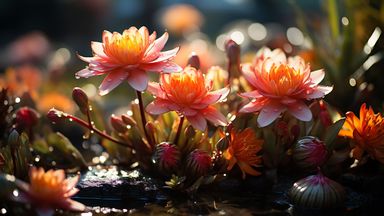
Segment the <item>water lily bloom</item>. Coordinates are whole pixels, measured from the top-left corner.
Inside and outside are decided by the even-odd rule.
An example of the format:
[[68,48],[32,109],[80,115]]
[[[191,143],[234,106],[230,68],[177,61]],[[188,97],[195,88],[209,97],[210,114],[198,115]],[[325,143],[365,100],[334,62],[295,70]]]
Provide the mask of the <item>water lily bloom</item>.
[[39,215],[53,215],[56,208],[75,211],[84,211],[86,206],[69,198],[79,191],[75,187],[79,179],[79,176],[74,177],[69,179],[65,179],[65,174],[64,170],[50,170],[46,172],[41,168],[31,167],[29,174],[30,180],[30,184],[29,184],[17,179],[16,183],[21,190],[16,196],[14,192],[14,199],[21,202],[30,203],[35,207]]
[[237,164],[242,172],[242,177],[245,178],[247,174],[255,176],[262,174],[253,168],[254,167],[260,166],[262,160],[261,156],[257,155],[262,148],[263,140],[257,139],[254,131],[250,128],[246,128],[246,129],[237,133],[234,128],[230,131],[229,140],[229,145],[227,149],[224,153],[224,157],[229,161],[228,165],[227,170],[231,170]]
[[362,104],[360,111],[359,118],[352,112],[347,112],[346,116],[346,120],[342,128],[339,133],[339,136],[344,136],[350,138],[354,141],[354,148],[352,151],[352,156],[359,161],[362,157],[365,151],[373,158],[384,164],[384,123],[383,116],[379,113],[375,114],[372,108],[367,109],[366,104]]
[[254,90],[250,92],[242,93],[241,95],[250,99],[252,101],[240,109],[240,112],[246,113],[253,112],[259,112],[258,123],[262,128],[270,124],[286,111],[301,121],[308,121],[312,119],[312,114],[305,102],[312,99],[321,98],[332,91],[332,87],[319,85],[325,75],[323,70],[317,70],[311,72],[310,65],[305,63],[303,59],[298,56],[287,58],[283,52],[279,49],[272,50],[264,48],[257,53],[254,63],[249,63],[242,65],[242,71],[245,78],[250,84]]
[[205,78],[201,71],[191,67],[186,67],[182,72],[170,74],[161,74],[159,83],[150,83],[148,89],[156,98],[156,99],[147,106],[146,111],[155,115],[171,111],[177,111],[180,115],[185,116],[194,128],[202,131],[206,129],[207,123],[206,119],[214,124],[223,126],[227,125],[227,120],[212,104],[216,103],[225,99],[229,92],[229,88],[223,88],[212,92],[212,81]]
[[178,47],[168,51],[161,52],[165,45],[168,39],[168,33],[166,32],[156,40],[156,32],[153,32],[150,36],[147,28],[143,26],[139,30],[135,27],[131,27],[127,29],[121,34],[116,32],[112,33],[108,31],[103,31],[102,42],[92,42],[91,46],[93,53],[93,57],[87,57],[79,56],[80,59],[90,64],[88,67],[76,73],[76,77],[82,77],[86,78],[99,75],[106,75],[102,83],[99,88],[99,94],[103,95],[107,94],[125,80],[137,91],[142,91],[147,88],[148,80],[147,71],[162,72],[170,73],[182,70],[178,65],[170,61],[177,53],[179,49]]

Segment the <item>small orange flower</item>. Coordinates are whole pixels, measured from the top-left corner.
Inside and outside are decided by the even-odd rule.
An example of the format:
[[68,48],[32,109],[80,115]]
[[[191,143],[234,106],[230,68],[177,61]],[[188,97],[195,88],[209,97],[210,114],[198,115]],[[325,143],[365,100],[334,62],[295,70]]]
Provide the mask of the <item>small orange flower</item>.
[[338,136],[344,136],[350,138],[354,141],[355,145],[352,151],[352,155],[355,159],[360,160],[365,150],[372,158],[384,163],[384,123],[383,116],[379,113],[375,114],[372,108],[367,109],[366,104],[362,104],[360,110],[360,114],[359,118],[352,112],[347,112],[346,117],[347,117],[342,129],[341,129]]
[[69,113],[73,113],[75,108],[73,103],[68,97],[60,93],[56,92],[50,92],[46,94],[45,94],[40,97],[39,102],[37,105],[38,110],[44,113],[48,112],[51,108],[56,108],[65,112]]
[[46,172],[41,168],[31,167],[29,174],[30,180],[30,185],[17,179],[16,183],[23,193],[19,194],[13,198],[16,199],[14,200],[26,203],[30,203],[34,205],[39,215],[53,215],[55,209],[57,208],[75,211],[84,211],[86,206],[69,198],[79,191],[75,187],[79,179],[79,176],[69,179],[65,179],[65,174],[64,170],[50,170]]
[[146,26],[139,29],[135,27],[130,27],[121,34],[116,32],[112,33],[108,31],[103,32],[102,42],[92,42],[91,46],[93,53],[93,57],[87,57],[79,56],[80,59],[90,64],[88,67],[76,73],[76,77],[82,77],[87,78],[93,76],[107,74],[99,88],[100,95],[105,95],[125,80],[137,91],[142,91],[147,88],[148,80],[147,71],[164,72],[170,73],[182,70],[178,65],[170,61],[180,49],[176,48],[168,51],[161,52],[165,45],[168,39],[168,32],[164,33],[157,41],[155,32],[150,35]]
[[231,170],[236,163],[239,166],[243,174],[242,177],[245,178],[247,174],[255,176],[262,174],[253,168],[254,167],[260,166],[261,162],[261,156],[256,155],[260,151],[262,147],[263,141],[256,138],[255,132],[251,128],[247,128],[240,132],[236,132],[234,128],[230,132],[230,139],[229,146],[225,152],[224,151],[224,156],[229,162],[227,170]]
[[181,35],[181,34],[186,33],[193,30],[198,30],[201,25],[202,25],[203,21],[203,16],[200,11],[191,5],[185,4],[177,4],[167,8],[162,18],[162,22],[165,28],[169,30],[170,32]]
[[148,91],[152,93],[156,98],[153,102],[148,105],[146,109],[150,114],[160,114],[171,111],[175,111],[186,117],[193,127],[203,131],[207,125],[206,119],[214,124],[224,126],[227,124],[227,120],[212,104],[219,102],[226,98],[229,92],[229,88],[224,88],[211,92],[213,84],[211,80],[205,78],[201,71],[191,67],[186,67],[181,73],[162,74],[160,78],[160,83],[150,83]]

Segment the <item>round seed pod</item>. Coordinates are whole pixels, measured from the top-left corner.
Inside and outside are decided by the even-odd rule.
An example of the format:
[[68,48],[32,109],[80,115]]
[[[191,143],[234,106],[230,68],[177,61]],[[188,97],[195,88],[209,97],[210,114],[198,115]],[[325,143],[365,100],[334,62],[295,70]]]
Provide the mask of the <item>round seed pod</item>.
[[199,149],[195,149],[188,155],[187,160],[186,168],[189,174],[199,177],[199,176],[203,176],[207,174],[212,165],[212,160],[210,155],[205,151]]
[[152,161],[154,164],[159,170],[159,171],[167,174],[170,172],[175,171],[178,166],[180,162],[180,152],[177,146],[173,144],[167,142],[163,142],[157,145],[152,158]]
[[319,173],[319,174],[309,176],[298,181],[294,183],[292,187],[289,192],[289,195],[293,204],[297,207],[312,209],[332,209],[343,206],[346,194],[346,193],[342,185],[334,181]]
[[298,140],[293,149],[293,159],[297,166],[305,170],[313,170],[322,165],[326,162],[328,155],[328,151],[325,145],[322,141],[315,137],[310,136],[306,136]]

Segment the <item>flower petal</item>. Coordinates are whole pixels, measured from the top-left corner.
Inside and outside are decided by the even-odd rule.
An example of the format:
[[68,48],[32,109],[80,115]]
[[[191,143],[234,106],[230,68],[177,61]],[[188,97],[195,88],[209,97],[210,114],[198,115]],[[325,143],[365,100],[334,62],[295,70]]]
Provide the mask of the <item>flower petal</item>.
[[162,52],[160,52],[159,56],[155,59],[150,62],[147,63],[155,63],[162,62],[174,57],[178,52],[180,48],[181,47],[178,47],[174,48],[174,49]]
[[241,93],[240,96],[247,97],[247,98],[251,98],[255,99],[263,97],[263,95],[261,95],[257,90],[253,90],[255,91]]
[[210,106],[203,110],[202,109],[202,113],[204,117],[205,118],[215,125],[218,126],[218,125],[223,126],[229,125],[228,124],[228,122],[224,115],[218,111],[215,107],[211,106]]
[[265,104],[261,110],[258,117],[257,121],[260,127],[264,127],[269,125],[270,124],[278,118],[282,112],[284,112],[286,108],[277,103],[272,102],[268,102],[270,103]]
[[80,212],[85,210],[86,209],[85,205],[79,202],[75,201],[71,199],[67,199],[60,203],[60,204],[63,209],[71,210],[72,211],[76,211]]
[[256,87],[257,85],[257,81],[256,77],[254,73],[254,69],[252,68],[252,64],[248,64],[250,63],[246,64],[245,64],[241,66],[242,72],[244,77],[252,86]]
[[170,61],[165,61],[167,62],[160,62],[152,64],[142,64],[138,67],[144,70],[152,71],[157,72],[171,73],[175,72],[179,72],[183,69],[180,66],[175,63]]
[[130,71],[129,75],[127,78],[128,83],[136,90],[139,91],[143,91],[147,88],[148,84],[148,76],[145,71],[137,70],[133,70],[135,71]]
[[204,131],[206,129],[207,125],[206,119],[201,115],[198,114],[194,116],[186,116],[187,119],[194,128],[200,130],[200,131]]
[[154,115],[158,115],[164,113],[169,112],[170,110],[167,105],[168,105],[167,101],[159,99],[157,99],[147,105],[146,110],[149,113]]
[[152,61],[158,57],[160,52],[164,47],[169,37],[167,32],[165,32],[161,37],[156,40],[151,44],[149,46],[144,55],[143,62],[148,62]]
[[333,86],[318,86],[313,89],[313,92],[308,95],[306,95],[307,100],[308,99],[312,99],[321,98],[325,96],[325,95],[329,93],[333,90]]
[[91,48],[94,54],[103,58],[107,58],[106,54],[104,52],[103,44],[99,42],[92,41],[91,44]]
[[323,69],[319,69],[321,70],[317,70],[310,73],[310,78],[312,82],[313,85],[317,85],[318,84],[324,79],[325,75],[325,73]]
[[99,94],[102,96],[107,94],[112,90],[115,88],[123,81],[127,78],[128,74],[126,71],[122,70],[116,70],[107,74],[107,75],[104,79],[99,87]]
[[305,103],[300,101],[296,101],[298,102],[294,104],[289,107],[288,108],[288,112],[294,116],[296,118],[302,121],[309,121],[312,119],[312,115],[311,111]]

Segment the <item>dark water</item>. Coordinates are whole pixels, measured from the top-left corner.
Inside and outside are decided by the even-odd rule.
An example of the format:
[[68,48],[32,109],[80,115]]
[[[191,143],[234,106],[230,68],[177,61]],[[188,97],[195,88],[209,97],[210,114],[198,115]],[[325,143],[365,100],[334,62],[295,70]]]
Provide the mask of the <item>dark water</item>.
[[[262,177],[248,178],[244,181],[237,179],[228,178],[215,185],[208,188],[202,188],[197,194],[192,197],[185,194],[178,194],[163,188],[163,182],[151,178],[137,170],[122,170],[115,166],[101,167],[92,167],[83,175],[78,187],[81,191],[73,198],[88,206],[86,213],[74,213],[58,211],[56,215],[79,215],[83,216],[98,215],[328,215],[377,215],[376,212],[381,210],[384,193],[382,193],[384,185],[384,178],[369,180],[346,174],[342,179],[347,191],[347,198],[344,208],[331,210],[308,210],[296,208],[290,204],[287,192],[295,180],[288,177],[280,177],[279,183],[272,185]],[[383,185],[377,189],[375,185]],[[368,194],[367,188],[372,189]]]

